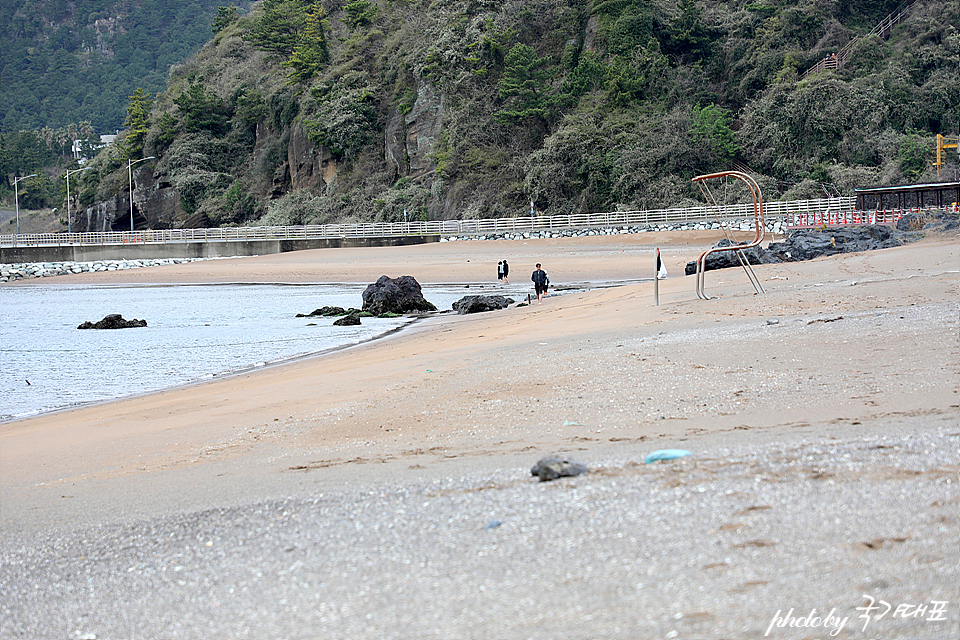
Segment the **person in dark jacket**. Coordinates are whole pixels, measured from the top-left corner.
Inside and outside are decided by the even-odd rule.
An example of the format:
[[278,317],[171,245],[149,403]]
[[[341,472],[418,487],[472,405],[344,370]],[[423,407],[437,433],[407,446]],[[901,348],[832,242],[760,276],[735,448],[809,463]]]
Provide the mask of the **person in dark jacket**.
[[509,266],[506,260],[502,260],[502,269],[503,277],[502,279],[504,284],[509,284],[508,278],[509,270]]
[[545,271],[541,267],[541,263],[536,263],[536,269],[533,273],[531,279],[535,286],[535,291],[538,299],[538,303],[542,303],[543,295],[546,293],[549,282],[549,278]]

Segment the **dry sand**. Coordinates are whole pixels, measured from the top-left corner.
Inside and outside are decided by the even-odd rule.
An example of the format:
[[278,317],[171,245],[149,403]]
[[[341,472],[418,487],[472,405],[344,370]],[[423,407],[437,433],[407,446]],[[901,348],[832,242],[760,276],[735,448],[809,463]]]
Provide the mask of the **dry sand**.
[[[371,282],[381,275],[413,275],[424,284],[491,281],[498,259],[509,259],[512,282],[526,281],[539,260],[560,290],[540,304],[469,316],[439,314],[392,337],[295,363],[141,397],[0,425],[0,499],[3,549],[0,576],[0,637],[197,638],[227,637],[474,638],[758,638],[954,638],[960,635],[958,272],[957,236],[934,238],[900,248],[755,268],[767,294],[756,295],[739,269],[706,274],[707,301],[699,300],[682,266],[717,238],[693,232],[553,240],[442,243],[412,247],[324,250],[57,278],[57,282]],[[540,484],[526,471],[540,455],[567,454],[594,469],[588,476]],[[769,626],[777,613],[803,615],[847,617],[844,628]],[[671,276],[660,284],[660,306],[653,306],[651,275],[658,245]],[[694,452],[680,461],[643,465],[647,452],[678,447]],[[883,619],[863,619],[866,595],[894,606]],[[619,284],[563,294],[563,284]]]

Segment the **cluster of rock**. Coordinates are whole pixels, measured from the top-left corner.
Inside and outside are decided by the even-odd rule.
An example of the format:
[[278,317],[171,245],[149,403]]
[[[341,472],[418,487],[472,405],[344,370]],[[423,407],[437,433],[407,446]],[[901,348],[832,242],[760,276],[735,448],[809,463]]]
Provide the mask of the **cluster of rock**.
[[100,272],[187,263],[211,258],[168,258],[166,259],[120,260],[104,260],[88,262],[52,262],[4,264],[0,265],[0,282],[8,282],[17,280],[75,274],[87,272]]
[[361,324],[360,317],[375,317],[388,318],[414,312],[437,311],[436,307],[423,297],[421,287],[413,276],[403,276],[394,279],[384,275],[379,278],[376,283],[369,285],[362,294],[363,305],[361,309],[326,306],[318,308],[308,314],[296,314],[296,317],[325,317],[340,316],[333,324],[337,326],[349,326]]
[[[706,221],[695,223],[669,223],[642,225],[623,225],[601,228],[565,228],[522,231],[510,231],[490,233],[465,234],[441,237],[441,241],[496,240],[516,240],[621,235],[654,232],[669,232],[699,230],[722,230],[720,223]],[[782,220],[767,221],[765,228],[767,233],[783,234],[785,228]],[[744,220],[726,225],[736,231],[753,231],[755,227],[753,222]]]
[[[821,230],[815,229],[797,229],[788,231],[783,241],[771,243],[765,250],[761,245],[740,251],[752,265],[811,260],[820,256],[873,250],[898,246],[921,237],[916,232],[904,231],[885,225],[862,225]],[[725,251],[708,255],[705,262],[705,271],[741,266],[739,260],[733,251]],[[696,260],[685,265],[685,275],[696,274]],[[725,239],[718,242],[717,247],[728,247],[733,243]]]
[[314,311],[308,314],[296,314],[296,318],[307,317],[337,317],[338,319],[333,322],[333,326],[351,326],[362,325],[360,317],[396,317],[401,314],[391,313],[387,313],[378,315],[358,309],[352,308],[347,309],[335,306],[325,306],[314,310]]
[[127,320],[123,318],[121,314],[109,314],[99,321],[95,323],[89,321],[85,321],[76,328],[81,329],[117,329],[143,327],[147,326],[146,320],[135,319]]
[[354,308],[344,309],[346,308],[335,306],[324,306],[313,311],[307,314],[296,314],[296,318],[309,317],[330,317],[352,315],[364,315],[368,317],[373,317],[373,315]]

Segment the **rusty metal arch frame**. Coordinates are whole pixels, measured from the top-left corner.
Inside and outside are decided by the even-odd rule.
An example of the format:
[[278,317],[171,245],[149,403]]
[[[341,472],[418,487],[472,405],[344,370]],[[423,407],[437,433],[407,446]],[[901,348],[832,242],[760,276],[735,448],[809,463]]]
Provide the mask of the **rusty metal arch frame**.
[[739,171],[725,171],[716,173],[703,175],[693,178],[693,182],[697,183],[709,204],[719,206],[708,186],[707,181],[717,179],[732,177],[744,182],[750,190],[753,201],[755,232],[754,239],[750,242],[742,245],[738,244],[732,234],[725,225],[723,220],[718,218],[725,235],[732,242],[731,246],[725,247],[715,247],[703,252],[696,262],[696,289],[698,297],[705,300],[711,299],[704,291],[705,277],[705,262],[708,255],[725,251],[733,251],[747,275],[757,294],[765,292],[742,250],[757,246],[761,243],[764,237],[764,220],[762,194],[759,186],[754,179],[747,174]]

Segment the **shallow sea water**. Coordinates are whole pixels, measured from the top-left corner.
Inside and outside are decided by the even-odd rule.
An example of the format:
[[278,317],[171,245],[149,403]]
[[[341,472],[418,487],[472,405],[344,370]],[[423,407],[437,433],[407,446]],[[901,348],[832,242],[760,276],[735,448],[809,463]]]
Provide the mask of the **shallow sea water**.
[[[333,318],[296,318],[296,313],[308,313],[321,306],[361,307],[364,285],[308,284],[215,284],[209,285],[87,286],[51,285],[0,287],[0,421],[163,389],[354,344],[382,336],[411,321],[407,318],[387,319],[364,318],[360,327],[335,327]],[[465,295],[512,294],[497,285],[472,285],[468,287],[423,287],[423,296],[440,310],[450,310],[452,303]],[[126,319],[146,319],[148,327],[116,330],[77,330],[82,321],[95,322],[112,313],[119,313]]]

